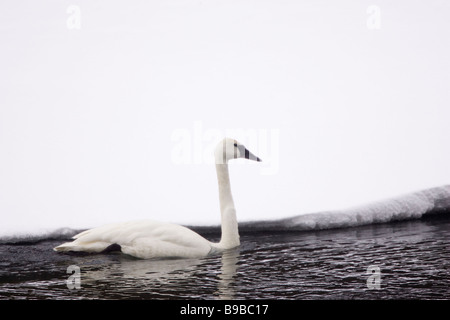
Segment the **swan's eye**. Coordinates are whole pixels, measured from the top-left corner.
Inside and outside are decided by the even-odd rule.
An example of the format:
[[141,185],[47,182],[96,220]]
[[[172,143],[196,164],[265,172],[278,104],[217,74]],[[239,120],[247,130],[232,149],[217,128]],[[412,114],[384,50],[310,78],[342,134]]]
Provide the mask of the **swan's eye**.
[[239,145],[236,143],[234,143],[234,147],[237,147]]

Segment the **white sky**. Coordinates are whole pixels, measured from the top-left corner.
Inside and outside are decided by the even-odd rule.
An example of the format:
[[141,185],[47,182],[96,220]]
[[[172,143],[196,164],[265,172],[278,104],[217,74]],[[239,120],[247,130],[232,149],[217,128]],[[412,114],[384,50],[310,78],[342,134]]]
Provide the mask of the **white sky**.
[[[235,130],[257,134],[257,140],[244,134],[234,136],[266,162],[230,165],[232,188],[240,221],[275,218],[325,210],[339,209],[450,182],[450,4],[446,1],[222,1],[15,1],[0,1],[0,233],[38,228],[71,227],[77,228],[90,227],[109,222],[148,218],[187,224],[219,224],[217,187],[214,165],[205,160],[218,135]],[[184,156],[192,161],[177,162],[173,155],[189,139],[191,147]],[[184,133],[183,143],[176,137]]]

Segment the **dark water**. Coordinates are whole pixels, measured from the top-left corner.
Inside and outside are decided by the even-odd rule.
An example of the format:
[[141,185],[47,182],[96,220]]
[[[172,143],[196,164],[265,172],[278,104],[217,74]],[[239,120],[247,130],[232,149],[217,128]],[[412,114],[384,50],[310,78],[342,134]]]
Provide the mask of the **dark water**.
[[[386,223],[350,228],[319,231],[241,233],[241,247],[218,255],[200,259],[140,260],[118,253],[87,255],[75,255],[56,253],[51,249],[62,240],[47,240],[34,243],[0,244],[0,299],[448,299],[450,295],[450,220],[447,215],[438,218]],[[69,289],[66,282],[70,275],[66,270],[71,264],[80,267],[80,288]],[[216,241],[219,235],[208,233],[206,237]]]

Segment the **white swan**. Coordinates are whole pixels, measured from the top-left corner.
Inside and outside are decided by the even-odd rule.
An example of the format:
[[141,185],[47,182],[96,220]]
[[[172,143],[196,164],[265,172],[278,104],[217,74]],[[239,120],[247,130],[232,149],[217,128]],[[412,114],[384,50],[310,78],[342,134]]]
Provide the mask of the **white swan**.
[[171,257],[186,258],[202,257],[214,252],[230,249],[240,245],[236,213],[231,191],[228,167],[228,161],[237,158],[243,158],[258,161],[262,161],[250,152],[241,144],[233,139],[225,138],[216,146],[215,153],[216,170],[218,180],[221,217],[221,239],[219,243],[212,243],[195,232],[183,226],[150,220],[110,224],[85,231],[73,236],[74,241],[62,244],[54,248],[55,251],[101,252],[113,246],[120,249],[123,253],[139,258],[147,259],[152,258],[167,258]]

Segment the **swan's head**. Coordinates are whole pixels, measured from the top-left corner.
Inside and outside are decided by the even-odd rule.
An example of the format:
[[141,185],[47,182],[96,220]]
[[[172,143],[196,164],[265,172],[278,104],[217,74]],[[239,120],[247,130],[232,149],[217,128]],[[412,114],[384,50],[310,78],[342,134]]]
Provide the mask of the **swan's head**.
[[225,138],[218,144],[215,150],[215,155],[216,163],[219,164],[227,163],[228,161],[233,159],[242,158],[256,161],[261,162],[262,160],[249,151],[245,146],[234,139],[229,138]]

